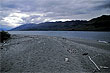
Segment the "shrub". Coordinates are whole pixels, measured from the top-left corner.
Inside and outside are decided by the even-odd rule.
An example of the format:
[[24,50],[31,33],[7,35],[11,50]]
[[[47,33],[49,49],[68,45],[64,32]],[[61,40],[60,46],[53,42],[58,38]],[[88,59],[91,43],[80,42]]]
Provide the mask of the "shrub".
[[11,36],[8,32],[4,31],[0,31],[0,42],[2,43],[10,38]]

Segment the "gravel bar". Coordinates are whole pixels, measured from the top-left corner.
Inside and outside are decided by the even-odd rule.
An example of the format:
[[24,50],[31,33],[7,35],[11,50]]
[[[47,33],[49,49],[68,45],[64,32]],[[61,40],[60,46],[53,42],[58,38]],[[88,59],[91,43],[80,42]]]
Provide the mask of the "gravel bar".
[[[22,35],[18,34],[20,35],[12,35],[10,40],[9,40],[4,43],[0,43],[0,71],[3,73],[96,73],[110,73],[110,43],[103,43],[96,41],[82,39],[78,39],[74,38],[70,39],[61,37],[55,37],[39,35]],[[95,64],[97,65],[94,65]],[[97,69],[98,68],[100,69]]]

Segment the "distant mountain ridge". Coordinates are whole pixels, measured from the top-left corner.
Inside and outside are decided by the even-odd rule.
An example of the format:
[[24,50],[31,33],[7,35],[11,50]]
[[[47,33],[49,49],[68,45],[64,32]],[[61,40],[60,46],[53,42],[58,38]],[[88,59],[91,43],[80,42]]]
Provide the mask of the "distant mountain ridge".
[[0,31],[4,31],[8,30],[8,28],[4,28],[0,27]]
[[36,30],[40,30],[38,31],[43,30],[47,31],[50,30],[55,30],[53,31],[58,30],[60,31],[61,29],[61,31],[66,30],[73,30],[73,26],[80,24],[84,24],[88,21],[67,21],[65,22],[48,22],[37,24],[30,23],[22,25],[16,28],[12,29],[13,30],[20,31],[18,30],[23,31]]
[[110,15],[103,15],[103,16],[91,19],[90,21],[80,20],[75,20],[63,22],[59,21],[60,22],[47,22],[38,24],[30,23],[22,25],[11,30],[14,31],[110,31]]

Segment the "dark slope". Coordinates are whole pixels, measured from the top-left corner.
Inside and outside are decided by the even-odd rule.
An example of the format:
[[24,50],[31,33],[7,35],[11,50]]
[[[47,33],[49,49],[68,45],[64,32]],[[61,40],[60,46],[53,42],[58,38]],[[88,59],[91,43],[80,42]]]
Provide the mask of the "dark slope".
[[81,31],[81,30],[86,31],[110,31],[110,15],[103,15],[103,16],[91,19],[90,21],[82,21],[78,20],[74,21],[58,22],[49,22],[37,24],[31,24],[33,23],[27,24],[25,24],[11,30],[18,31],[31,31],[35,30],[42,31],[53,31],[51,30],[56,31],[72,31],[76,30]]
[[103,16],[96,18],[94,18],[88,22],[89,23],[85,25],[87,26],[82,30],[86,30],[85,28],[89,27],[88,28],[87,30],[92,30],[101,31],[110,31],[110,15],[103,15]]

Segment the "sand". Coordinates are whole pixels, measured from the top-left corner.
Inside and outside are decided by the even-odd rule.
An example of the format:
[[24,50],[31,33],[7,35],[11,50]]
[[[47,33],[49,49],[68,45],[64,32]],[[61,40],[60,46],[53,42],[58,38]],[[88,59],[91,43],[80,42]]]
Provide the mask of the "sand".
[[[0,69],[2,73],[41,73],[91,73],[95,72],[102,73],[109,73],[110,71],[110,43],[103,43],[96,41],[81,39],[77,39],[75,38],[69,39],[61,37],[55,37],[36,35],[11,35],[12,38],[4,43],[0,43],[0,54],[1,52],[0,59],[0,65],[1,69]],[[92,61],[90,59],[91,57]],[[97,64],[98,68],[96,66]],[[97,69],[99,68],[100,70]]]

